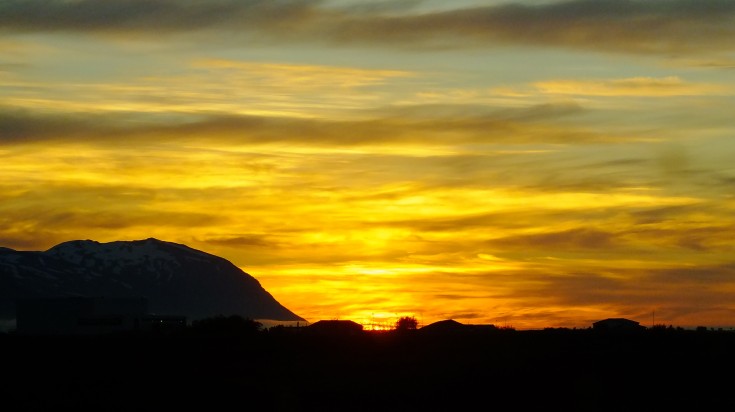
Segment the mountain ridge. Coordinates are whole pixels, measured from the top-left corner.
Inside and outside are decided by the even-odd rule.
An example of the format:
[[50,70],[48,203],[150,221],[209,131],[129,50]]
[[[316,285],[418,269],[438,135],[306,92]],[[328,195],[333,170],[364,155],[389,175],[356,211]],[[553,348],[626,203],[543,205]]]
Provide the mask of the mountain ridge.
[[253,319],[266,319],[278,321],[305,321],[301,317],[280,304],[256,279],[224,258],[182,244],[151,238],[141,240],[102,242],[87,239],[62,242],[44,251],[18,251],[0,246],[0,319],[10,319],[15,317],[15,302],[20,299],[46,297],[84,296],[93,297],[144,297],[148,299],[151,313],[183,315],[192,320],[220,315],[237,315]]

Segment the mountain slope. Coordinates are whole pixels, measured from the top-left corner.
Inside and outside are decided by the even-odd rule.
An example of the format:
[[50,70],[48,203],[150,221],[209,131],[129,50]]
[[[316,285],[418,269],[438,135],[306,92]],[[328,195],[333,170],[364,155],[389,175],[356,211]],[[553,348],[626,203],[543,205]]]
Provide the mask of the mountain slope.
[[159,314],[184,315],[191,320],[220,315],[238,315],[252,319],[265,319],[283,321],[300,321],[304,320],[280,304],[260,284],[257,280],[225,259],[179,244],[151,238],[144,240],[101,243],[90,240],[78,240],[61,243],[45,251],[17,251],[0,247],[0,319],[11,319],[15,317],[15,300],[25,298],[75,296],[144,297],[148,299],[150,312]]

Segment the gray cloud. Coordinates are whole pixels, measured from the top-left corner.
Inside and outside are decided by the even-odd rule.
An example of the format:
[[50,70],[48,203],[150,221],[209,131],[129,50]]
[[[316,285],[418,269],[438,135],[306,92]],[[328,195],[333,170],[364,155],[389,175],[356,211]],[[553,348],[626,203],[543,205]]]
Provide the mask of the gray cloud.
[[680,220],[693,211],[701,208],[701,205],[693,206],[688,206],[678,205],[676,206],[672,206],[648,208],[640,210],[634,210],[628,212],[635,225],[655,224],[669,221]]
[[4,247],[20,251],[39,251],[44,250],[55,244],[68,240],[62,235],[49,231],[38,230],[40,231],[25,231],[21,233],[3,233],[0,237],[0,247]]
[[468,320],[479,319],[483,319],[487,317],[487,313],[465,312],[448,312],[445,317],[448,319],[459,319]]
[[[8,245],[24,246],[29,242],[36,243],[33,239],[39,239],[38,243],[48,246],[50,240],[65,240],[66,232],[69,228],[85,232],[99,230],[109,230],[114,231],[137,227],[185,228],[209,226],[229,223],[228,218],[214,212],[182,211],[160,206],[153,209],[156,197],[166,196],[164,192],[125,186],[84,186],[72,183],[66,184],[39,181],[33,185],[23,185],[24,190],[20,191],[12,197],[5,198],[6,202],[1,207],[0,226],[6,235],[10,233],[24,233],[30,235],[13,235],[12,242]],[[18,191],[12,186],[3,185],[1,188],[12,193]]]
[[27,212],[12,213],[17,216],[12,223],[19,226],[33,227],[42,232],[46,227],[49,231],[71,227],[79,229],[105,229],[116,230],[139,226],[164,227],[188,227],[207,226],[219,223],[225,220],[217,216],[200,213],[167,211],[163,210],[151,212],[141,211],[51,211],[38,208],[34,216],[26,216],[22,214]]
[[133,140],[180,141],[198,139],[204,136],[209,140],[237,143],[262,143],[301,142],[313,145],[376,145],[396,143],[446,144],[487,143],[525,144],[532,143],[598,143],[625,140],[629,137],[602,133],[559,123],[556,119],[570,114],[568,104],[556,111],[550,104],[521,109],[496,111],[487,110],[459,116],[452,112],[458,108],[439,110],[434,107],[415,106],[412,113],[407,110],[404,115],[375,114],[380,117],[358,120],[299,119],[295,118],[215,115],[194,121],[178,118],[164,122],[153,119],[147,122],[130,114],[111,115],[75,114],[46,114],[12,109],[0,110],[0,145],[23,142],[64,141],[86,141],[90,143],[111,144]]
[[112,133],[117,134],[118,128],[105,121],[99,115],[93,120],[89,119],[96,116],[84,116],[72,114],[58,115],[42,115],[20,110],[0,110],[0,145],[18,143],[28,143],[51,140],[64,139],[83,140],[89,138],[97,138],[101,136],[107,136]]
[[250,247],[254,246],[259,247],[266,247],[272,249],[279,248],[280,244],[271,240],[271,236],[259,234],[243,234],[243,235],[227,237],[218,237],[206,238],[200,241],[206,244],[210,244],[219,246],[240,247]]
[[285,29],[291,25],[296,27],[308,19],[314,8],[314,2],[254,0],[237,1],[233,0],[207,1],[147,0],[82,0],[78,1],[46,0],[12,1],[0,3],[0,27],[7,30],[30,31],[61,31],[138,32],[148,34],[198,30],[213,27],[274,30]]
[[728,0],[711,0],[704,2],[697,0],[579,0],[531,5],[520,1],[498,5],[411,14],[409,6],[395,13],[362,7],[329,8],[319,1],[263,0],[236,1],[232,0],[183,2],[170,0],[67,1],[55,0],[30,0],[26,1],[7,1],[0,5],[0,28],[9,31],[86,31],[150,35],[165,33],[189,33],[199,30],[212,29],[256,35],[250,39],[285,41],[317,40],[335,43],[367,44],[395,47],[436,47],[459,48],[483,46],[494,44],[519,44],[566,47],[636,53],[698,53],[704,51],[730,51],[735,30],[735,3]]
[[603,231],[591,229],[578,228],[564,231],[539,234],[507,237],[493,240],[488,242],[491,246],[499,247],[505,249],[512,249],[519,248],[524,250],[545,249],[559,250],[602,249],[611,248],[615,246],[615,234]]

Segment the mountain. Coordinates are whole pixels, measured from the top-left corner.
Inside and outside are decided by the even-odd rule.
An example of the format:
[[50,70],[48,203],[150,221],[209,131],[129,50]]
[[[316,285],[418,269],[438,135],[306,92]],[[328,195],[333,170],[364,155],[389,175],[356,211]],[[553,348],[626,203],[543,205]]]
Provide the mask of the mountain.
[[305,321],[283,306],[250,275],[244,272],[226,259],[191,248],[185,245],[150,238],[143,240],[102,243],[90,240],[77,240],[61,243],[45,251],[21,251],[0,247],[0,320],[11,320],[15,318],[15,301],[26,298],[79,296],[100,297],[143,297],[147,299],[149,309],[152,313],[164,315],[183,315],[192,320],[221,315],[239,315],[246,318],[285,321]]

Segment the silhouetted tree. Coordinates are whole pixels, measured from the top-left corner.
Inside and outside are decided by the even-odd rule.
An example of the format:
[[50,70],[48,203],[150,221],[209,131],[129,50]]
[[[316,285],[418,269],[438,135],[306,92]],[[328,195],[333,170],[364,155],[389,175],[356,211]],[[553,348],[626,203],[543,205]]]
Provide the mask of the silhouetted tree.
[[396,330],[402,331],[409,330],[413,330],[417,329],[418,323],[415,317],[404,316],[398,319],[395,326]]

